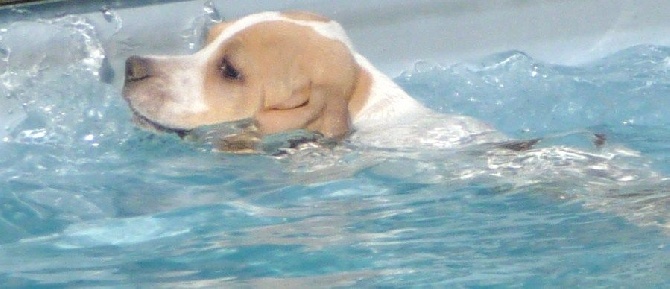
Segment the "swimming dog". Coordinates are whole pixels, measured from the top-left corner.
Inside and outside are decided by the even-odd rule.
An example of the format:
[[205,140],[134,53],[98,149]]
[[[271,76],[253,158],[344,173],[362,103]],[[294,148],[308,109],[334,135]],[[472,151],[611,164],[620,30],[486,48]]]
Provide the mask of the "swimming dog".
[[133,112],[136,123],[151,129],[185,135],[194,128],[241,120],[251,120],[242,133],[224,137],[219,147],[228,151],[252,151],[259,140],[268,135],[294,130],[304,130],[320,134],[329,139],[340,140],[348,136],[357,141],[380,147],[414,147],[419,144],[443,147],[451,147],[466,144],[504,141],[505,137],[486,123],[467,116],[438,114],[420,104],[355,50],[342,27],[336,22],[319,15],[306,12],[263,12],[213,26],[210,30],[204,47],[193,55],[179,56],[132,56],[126,60],[126,76],[123,95]]
[[[136,122],[141,126],[155,130],[175,133],[184,136],[201,127],[245,120],[248,125],[242,127],[240,133],[221,136],[220,150],[236,152],[257,151],[261,140],[275,134],[296,130],[311,132],[333,140],[347,140],[373,148],[407,148],[411,153],[426,148],[456,148],[484,144],[481,157],[472,157],[473,152],[446,154],[443,158],[444,165],[466,166],[452,177],[445,176],[450,170],[439,171],[432,179],[426,170],[440,167],[438,162],[420,166],[422,172],[421,181],[447,179],[467,181],[476,177],[489,176],[520,186],[541,183],[557,184],[579,182],[574,198],[583,198],[586,205],[619,213],[639,223],[653,223],[656,216],[667,214],[664,206],[650,206],[647,201],[655,195],[652,190],[637,193],[637,183],[666,185],[667,179],[636,160],[629,164],[626,160],[639,158],[637,153],[624,147],[611,146],[603,149],[607,135],[585,132],[595,147],[603,150],[596,153],[563,146],[551,146],[551,137],[545,137],[551,147],[533,148],[539,140],[513,141],[487,124],[472,117],[437,113],[420,104],[357,52],[341,26],[335,21],[308,12],[263,12],[213,26],[210,30],[204,47],[193,55],[179,56],[133,56],[127,59],[123,96],[130,106]],[[319,173],[318,176],[331,176],[342,171],[357,171],[348,163],[331,168],[335,173]],[[638,201],[612,202],[618,194],[626,198],[637,195]],[[426,154],[432,161],[436,154]],[[377,156],[366,153],[372,160]]]

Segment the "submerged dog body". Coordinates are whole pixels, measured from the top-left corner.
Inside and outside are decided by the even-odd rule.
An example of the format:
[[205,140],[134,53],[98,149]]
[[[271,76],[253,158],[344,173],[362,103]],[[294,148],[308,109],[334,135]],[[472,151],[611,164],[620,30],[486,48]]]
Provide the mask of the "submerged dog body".
[[505,138],[488,125],[470,117],[439,114],[432,112],[410,97],[389,78],[372,66],[367,59],[356,52],[341,26],[334,21],[307,12],[264,12],[214,26],[209,33],[205,47],[193,55],[183,56],[164,56],[130,57],[126,64],[126,81],[123,94],[141,125],[164,131],[184,132],[198,127],[247,119],[251,120],[255,127],[244,132],[258,138],[271,134],[302,129],[318,133],[328,138],[341,139],[355,131],[352,140],[383,147],[409,147],[425,144],[447,147],[465,144],[501,141]]

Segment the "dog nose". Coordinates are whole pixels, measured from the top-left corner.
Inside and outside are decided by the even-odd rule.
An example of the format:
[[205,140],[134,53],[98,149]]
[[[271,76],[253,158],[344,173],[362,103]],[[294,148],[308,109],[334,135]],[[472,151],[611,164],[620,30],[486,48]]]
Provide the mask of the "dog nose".
[[149,59],[138,56],[131,56],[126,60],[125,75],[125,82],[131,82],[140,81],[147,78],[151,76],[151,72],[150,61]]

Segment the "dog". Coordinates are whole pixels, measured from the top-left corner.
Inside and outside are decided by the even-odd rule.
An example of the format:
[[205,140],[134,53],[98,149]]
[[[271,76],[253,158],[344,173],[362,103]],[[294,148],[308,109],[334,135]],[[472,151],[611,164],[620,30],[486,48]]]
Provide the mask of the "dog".
[[[538,184],[552,184],[539,188],[543,191],[556,187],[561,197],[581,199],[585,205],[620,214],[639,224],[658,224],[656,217],[667,215],[667,206],[650,206],[647,201],[651,199],[662,199],[658,203],[667,202],[667,197],[650,190],[639,191],[638,183],[667,188],[667,178],[650,169],[637,152],[621,146],[605,144],[607,135],[582,131],[591,141],[592,148],[574,148],[560,144],[563,135],[544,137],[545,147],[537,146],[539,139],[520,141],[510,139],[489,125],[472,117],[437,113],[420,104],[357,52],[341,26],[335,21],[307,12],[263,12],[213,26],[210,30],[204,47],[193,55],[179,56],[133,56],[127,59],[123,96],[132,111],[136,123],[151,130],[176,133],[184,138],[199,128],[233,122],[244,123],[239,132],[221,136],[216,145],[220,150],[230,152],[259,152],[259,144],[272,136],[293,131],[306,131],[337,142],[345,139],[361,147],[365,153],[351,161],[336,159],[331,165],[328,158],[320,157],[312,162],[306,158],[290,171],[315,171],[315,175],[328,177],[360,171],[356,167],[364,167],[376,174],[391,174],[419,172],[417,182],[448,180],[454,182],[485,178],[500,179],[502,183],[522,187]],[[411,156],[398,167],[391,166],[391,172],[381,166],[375,171],[375,165],[388,151]],[[566,189],[561,188],[563,183],[572,185]],[[439,154],[431,153],[431,149],[438,149]],[[443,148],[465,148],[447,151]],[[304,140],[315,141],[311,136]]]
[[257,151],[259,142],[266,136],[294,130],[306,130],[337,141],[347,138],[367,145],[381,147],[415,147],[419,145],[450,147],[482,143],[504,142],[508,140],[488,124],[467,116],[438,114],[425,107],[409,95],[356,51],[340,24],[325,17],[307,12],[263,12],[213,26],[209,32],[204,47],[193,55],[181,56],[132,56],[127,59],[123,95],[134,115],[134,119],[140,126],[158,131],[171,132],[184,136],[195,128],[248,119],[250,124],[244,127],[243,132],[223,137],[218,145],[221,150],[236,152]]

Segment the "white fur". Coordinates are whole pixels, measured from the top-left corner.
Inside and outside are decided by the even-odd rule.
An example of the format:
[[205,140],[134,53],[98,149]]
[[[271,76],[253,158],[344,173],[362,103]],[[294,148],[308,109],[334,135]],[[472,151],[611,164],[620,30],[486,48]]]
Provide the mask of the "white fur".
[[372,82],[369,96],[361,110],[353,121],[354,127],[358,130],[363,130],[394,121],[405,116],[412,115],[423,115],[430,111],[412,98],[393,81],[377,69],[364,57],[359,54],[354,52],[357,63],[372,76]]
[[247,16],[234,22],[208,46],[192,55],[176,57],[172,56],[146,56],[149,58],[164,65],[174,65],[167,76],[164,84],[171,93],[170,98],[160,110],[157,117],[163,123],[167,125],[175,125],[169,122],[176,116],[199,114],[211,109],[206,101],[203,84],[205,79],[205,72],[202,68],[206,66],[208,61],[217,53],[217,49],[228,40],[240,32],[256,24],[273,21],[284,21],[311,28],[319,34],[331,39],[337,40],[345,44],[348,48],[352,49],[351,43],[342,27],[335,21],[324,22],[295,20],[283,16],[278,12],[265,12]]
[[265,22],[278,21],[282,21],[291,23],[312,28],[318,33],[328,38],[340,41],[345,44],[348,48],[352,49],[353,47],[343,28],[335,21],[324,22],[296,20],[285,17],[279,12],[261,12],[263,13],[254,14],[241,18],[236,21],[214,40],[212,44],[200,51],[204,56],[208,56],[216,52],[216,49],[223,43],[240,32],[254,25]]
[[245,29],[260,23],[272,21],[283,21],[311,28],[322,36],[339,41],[344,44],[352,51],[358,64],[370,73],[372,77],[372,86],[371,93],[362,110],[353,121],[355,128],[359,130],[374,126],[381,122],[388,122],[389,118],[393,118],[408,114],[419,114],[429,111],[409,96],[389,78],[379,71],[364,57],[356,52],[346,33],[339,23],[332,21],[327,22],[296,20],[285,17],[279,12],[264,12],[247,16],[236,21],[214,40],[212,44],[198,54],[205,59],[216,53],[216,49],[226,41]]
[[161,118],[168,119],[174,115],[195,114],[204,112],[210,109],[205,100],[203,90],[202,84],[205,78],[204,72],[201,68],[205,66],[208,60],[216,53],[218,48],[226,41],[241,31],[259,23],[273,21],[284,21],[312,28],[318,33],[326,37],[340,41],[351,49],[352,47],[351,43],[342,27],[336,21],[323,22],[294,20],[287,18],[276,12],[266,12],[247,16],[236,21],[215,39],[213,43],[193,55],[181,57],[177,62],[174,57],[156,56],[149,57],[158,61],[164,58],[176,63],[181,63],[169,75],[170,82],[166,84],[171,86],[170,90],[174,92],[174,98],[161,110]]
[[[391,79],[378,70],[364,57],[356,52],[344,29],[335,21],[327,22],[296,20],[285,17],[279,12],[265,12],[247,16],[234,22],[209,45],[192,56],[191,60],[199,63],[193,67],[200,67],[215,54],[221,45],[240,32],[254,25],[265,22],[282,21],[311,28],[322,36],[339,41],[348,47],[354,56],[357,63],[372,76],[371,90],[360,112],[355,115],[352,121],[356,133],[352,139],[382,146],[403,146],[410,147],[420,144],[442,147],[447,147],[472,142],[480,143],[500,140],[505,138],[488,125],[470,117],[437,114],[426,108],[411,97]],[[186,93],[190,88],[195,89],[182,100],[189,102],[188,106],[191,111],[207,109],[200,93],[202,87],[194,88],[190,85],[183,85],[181,93]],[[183,70],[184,75],[182,81],[189,83],[198,83],[198,78],[204,78],[203,74],[187,68]],[[432,127],[436,128],[421,133],[417,132],[417,126]],[[174,110],[181,109],[175,106]]]
[[204,97],[203,84],[205,77],[202,67],[206,66],[206,59],[191,55],[178,57],[172,56],[152,56],[146,57],[159,62],[163,60],[175,66],[168,75],[168,80],[166,84],[170,86],[170,91],[173,92],[171,102],[166,102],[166,106],[161,110],[159,118],[168,119],[175,115],[182,115],[202,113],[209,109]]

